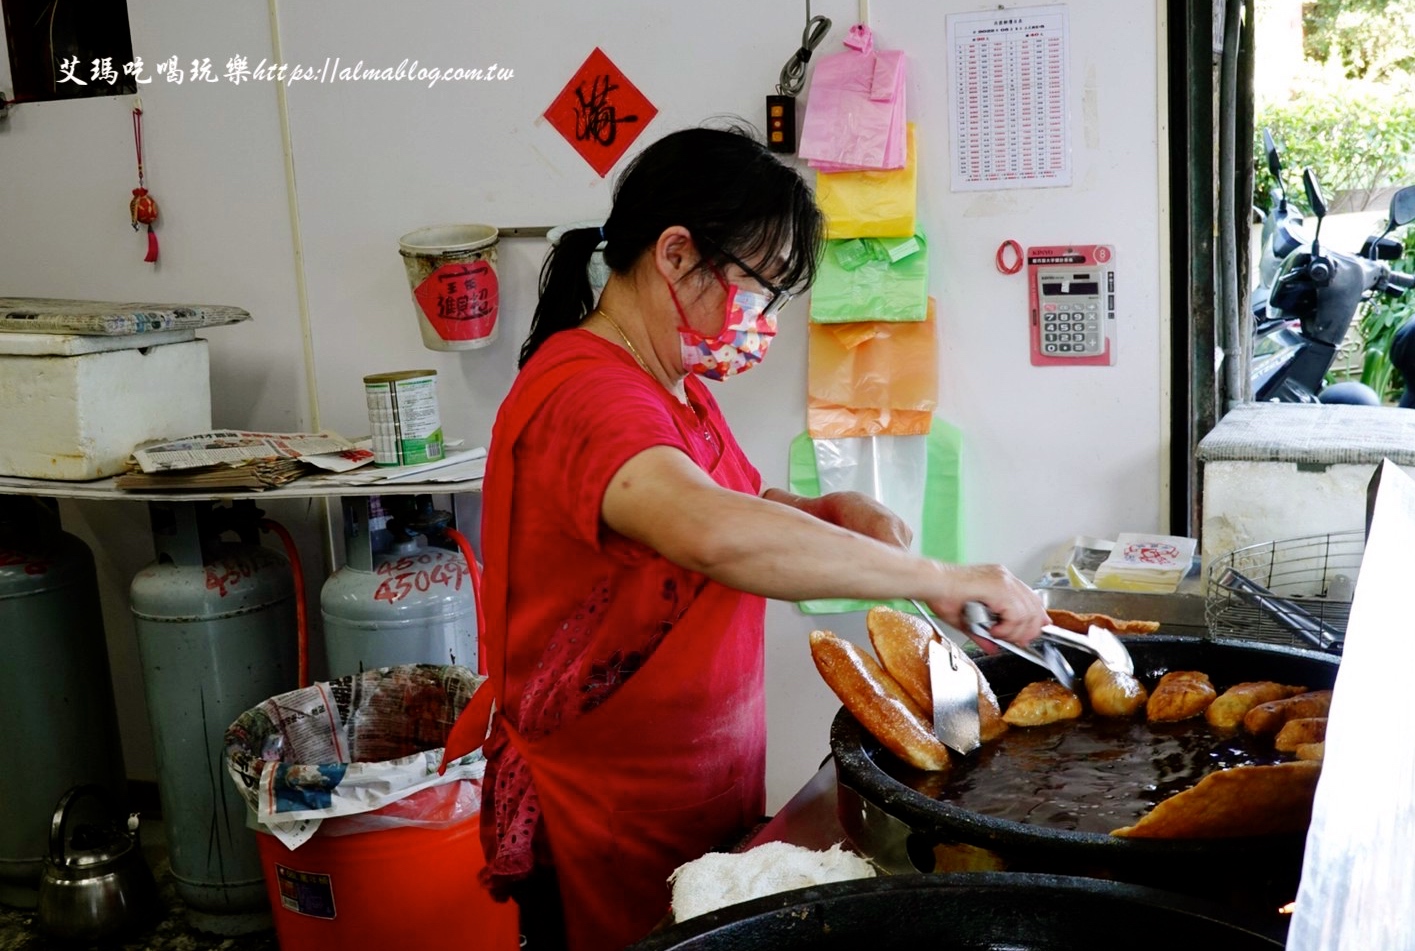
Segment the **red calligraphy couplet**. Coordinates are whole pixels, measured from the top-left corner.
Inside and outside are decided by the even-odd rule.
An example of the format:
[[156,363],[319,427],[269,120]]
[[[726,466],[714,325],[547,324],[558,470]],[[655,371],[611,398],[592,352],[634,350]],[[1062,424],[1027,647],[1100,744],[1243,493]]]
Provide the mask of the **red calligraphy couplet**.
[[597,46],[544,113],[544,117],[603,178],[657,114],[657,109]]

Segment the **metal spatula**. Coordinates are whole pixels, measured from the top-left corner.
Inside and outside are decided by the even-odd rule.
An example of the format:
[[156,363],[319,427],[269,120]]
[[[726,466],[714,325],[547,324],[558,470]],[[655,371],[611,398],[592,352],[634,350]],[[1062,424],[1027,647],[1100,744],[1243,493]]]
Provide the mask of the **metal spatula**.
[[961,648],[949,638],[927,610],[918,602],[911,599],[911,603],[932,628],[935,635],[928,643],[928,660],[933,708],[933,722],[935,735],[944,745],[962,754],[970,753],[981,745],[979,710],[979,686],[976,672],[962,655]]

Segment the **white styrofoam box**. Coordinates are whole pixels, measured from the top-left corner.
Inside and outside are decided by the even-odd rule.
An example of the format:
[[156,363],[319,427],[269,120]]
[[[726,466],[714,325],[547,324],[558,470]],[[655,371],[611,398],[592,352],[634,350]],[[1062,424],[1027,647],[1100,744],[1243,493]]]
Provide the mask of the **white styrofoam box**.
[[1198,457],[1203,464],[1201,555],[1205,570],[1224,554],[1249,545],[1364,529],[1368,484],[1382,460],[1387,458],[1415,477],[1415,412],[1389,407],[1259,403],[1236,406],[1199,445]]
[[1204,465],[1201,557],[1205,569],[1225,553],[1250,545],[1330,533],[1360,530],[1364,527],[1367,486],[1376,470],[1376,464],[1336,464],[1320,469],[1281,462],[1222,461]]
[[208,347],[204,339],[149,347],[140,337],[131,348],[70,356],[0,353],[0,475],[73,481],[94,479],[123,471],[134,447],[145,441],[195,434],[211,428],[211,400]]

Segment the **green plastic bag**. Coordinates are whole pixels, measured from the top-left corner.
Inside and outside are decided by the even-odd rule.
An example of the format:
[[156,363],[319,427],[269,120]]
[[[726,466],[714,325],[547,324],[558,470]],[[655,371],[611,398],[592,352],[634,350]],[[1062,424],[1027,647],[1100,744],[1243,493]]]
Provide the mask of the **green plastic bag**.
[[[948,563],[962,563],[963,547],[961,516],[961,430],[935,416],[927,441],[927,471],[922,530],[919,539],[919,550],[924,556]],[[788,480],[790,491],[801,496],[818,497],[820,490],[813,440],[806,432],[792,440],[789,451]],[[806,614],[832,614],[865,611],[878,604],[884,604],[902,611],[914,612],[908,601],[873,601],[839,598],[797,602],[799,609]]]
[[928,282],[927,245],[923,235],[903,238],[864,238],[828,241],[811,293],[810,315],[812,320],[822,323],[869,321],[922,321],[926,319],[928,306]]

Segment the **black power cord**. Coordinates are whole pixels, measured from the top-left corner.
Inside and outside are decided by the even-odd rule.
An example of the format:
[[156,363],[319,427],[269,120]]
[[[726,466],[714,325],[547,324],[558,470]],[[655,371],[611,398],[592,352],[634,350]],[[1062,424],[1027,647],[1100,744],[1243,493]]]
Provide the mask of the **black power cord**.
[[767,96],[767,140],[770,151],[781,153],[795,153],[797,140],[795,106],[796,97],[804,90],[806,67],[814,50],[820,45],[830,28],[831,20],[823,16],[811,16],[807,2],[807,22],[802,35],[801,46],[784,65],[781,71],[776,94]]

